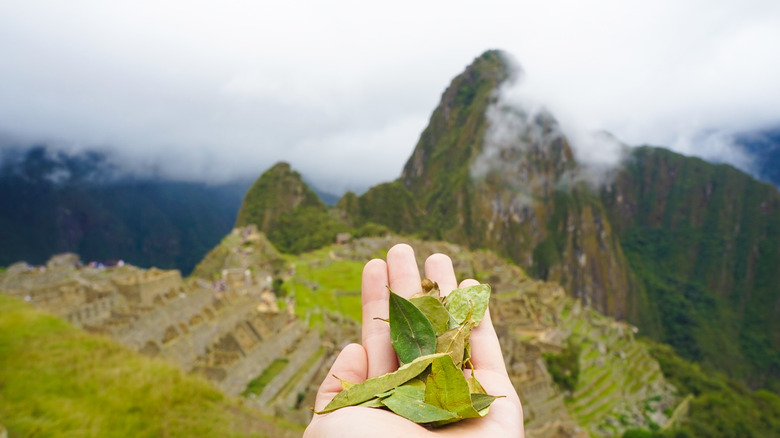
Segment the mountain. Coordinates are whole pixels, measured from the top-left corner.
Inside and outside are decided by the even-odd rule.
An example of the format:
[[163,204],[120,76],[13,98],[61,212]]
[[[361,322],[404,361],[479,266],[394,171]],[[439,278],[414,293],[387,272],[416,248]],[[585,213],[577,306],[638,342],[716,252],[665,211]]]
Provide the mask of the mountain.
[[22,150],[4,150],[0,173],[0,266],[22,260],[35,264],[43,264],[53,253],[78,252],[87,260],[114,261],[121,259],[137,265],[179,269],[187,275],[198,261],[231,229],[241,198],[248,184],[240,183],[218,185],[140,178],[124,175],[107,161],[107,157],[99,153],[68,154],[50,150],[43,145]]
[[712,368],[724,370],[756,387],[764,386],[780,392],[780,222],[780,194],[774,186],[760,182],[728,165],[715,165],[696,158],[686,157],[660,148],[635,148],[613,183],[602,189],[602,198],[612,224],[634,273],[638,275],[648,300],[644,307],[641,327],[656,338],[672,345],[682,355]]
[[[780,224],[777,190],[727,165],[717,165],[657,148],[628,148],[625,162],[610,171],[599,188],[585,182],[590,169],[579,163],[553,115],[543,109],[530,109],[502,98],[501,85],[513,80],[513,64],[500,52],[488,51],[477,59],[448,86],[398,180],[375,186],[360,197],[348,192],[332,209],[318,203],[311,206],[329,227],[310,227],[323,243],[335,240],[335,230],[355,232],[358,226],[383,227],[397,233],[448,241],[472,248],[488,248],[526,268],[536,278],[560,283],[570,295],[608,315],[637,324],[642,334],[674,346],[684,358],[701,362],[706,369],[723,371],[753,386],[777,390],[780,373],[779,279]],[[283,252],[270,233],[309,234],[300,220],[291,231],[263,229]],[[287,198],[286,192],[269,189],[262,196]]]
[[336,234],[347,230],[345,225],[328,214],[327,207],[314,191],[303,181],[300,174],[292,169],[288,163],[280,162],[264,172],[247,191],[239,210],[235,225],[237,227],[253,225],[268,235],[268,239],[282,252],[298,253],[323,246],[333,242]]
[[[582,181],[586,169],[574,159],[571,148],[552,115],[542,109],[534,111],[504,102],[499,91],[503,81],[511,80],[511,65],[500,52],[486,52],[451,82],[400,177],[426,214],[425,234],[477,248],[490,248],[524,266],[537,277],[561,283],[569,293],[609,315],[637,323],[643,333],[673,345],[685,357],[748,382],[752,386],[780,390],[780,305],[780,251],[780,198],[776,189],[726,165],[716,165],[661,149],[631,148],[626,162],[616,171],[614,182],[597,192]],[[394,229],[391,222],[374,219]]]
[[561,283],[572,294],[592,303],[598,309],[616,317],[626,317],[631,312],[629,298],[626,294],[631,285],[626,261],[606,219],[603,207],[586,185],[575,181],[577,169],[569,143],[552,115],[543,110],[534,111],[509,105],[500,99],[498,89],[504,82],[512,80],[513,67],[502,52],[489,51],[478,58],[451,82],[404,168],[401,180],[426,213],[424,229],[430,237],[449,240],[474,247],[490,248],[526,267],[537,277]]

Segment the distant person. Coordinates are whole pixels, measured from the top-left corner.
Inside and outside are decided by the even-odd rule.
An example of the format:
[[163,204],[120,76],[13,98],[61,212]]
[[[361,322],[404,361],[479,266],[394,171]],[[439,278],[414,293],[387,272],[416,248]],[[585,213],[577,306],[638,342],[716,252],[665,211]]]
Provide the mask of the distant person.
[[[413,438],[426,436],[503,438],[524,436],[523,415],[520,401],[508,376],[497,336],[488,311],[481,323],[471,333],[471,359],[479,381],[489,394],[506,396],[496,400],[485,417],[465,420],[437,429],[428,429],[386,410],[364,407],[347,407],[322,415],[315,414],[304,434],[304,438],[327,437],[368,437],[372,438],[393,437]],[[396,354],[391,345],[388,323],[374,318],[388,318],[389,286],[396,293],[407,298],[421,290],[421,280],[413,249],[406,244],[398,244],[388,251],[387,262],[377,259],[369,261],[364,268],[362,280],[362,344],[350,344],[342,350],[319,389],[315,403],[315,410],[321,410],[342,390],[341,383],[335,376],[348,381],[359,382],[396,370],[398,366]],[[425,261],[425,276],[438,283],[443,296],[458,287],[451,259],[444,254],[434,254]],[[476,280],[471,279],[460,282],[460,287],[478,284]]]

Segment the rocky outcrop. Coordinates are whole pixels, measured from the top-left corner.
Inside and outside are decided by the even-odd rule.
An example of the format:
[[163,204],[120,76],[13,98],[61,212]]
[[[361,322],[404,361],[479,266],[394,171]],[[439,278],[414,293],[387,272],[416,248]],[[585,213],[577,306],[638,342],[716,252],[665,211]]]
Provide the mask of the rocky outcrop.
[[426,214],[426,231],[428,235],[477,248],[489,248],[531,269],[535,276],[560,283],[574,296],[610,315],[622,318],[628,315],[627,293],[631,285],[628,266],[598,198],[592,195],[584,183],[578,182],[578,168],[568,142],[553,116],[544,110],[524,109],[515,104],[506,103],[499,92],[504,80],[512,78],[513,67],[502,52],[491,51],[484,54],[451,82],[404,169],[401,180],[420,203]]

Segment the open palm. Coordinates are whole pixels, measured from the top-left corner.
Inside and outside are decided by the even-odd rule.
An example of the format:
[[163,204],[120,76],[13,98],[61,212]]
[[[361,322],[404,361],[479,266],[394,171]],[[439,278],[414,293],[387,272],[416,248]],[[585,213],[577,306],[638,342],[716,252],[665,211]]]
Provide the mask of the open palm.
[[[482,322],[471,332],[471,348],[473,371],[484,388],[491,394],[505,396],[494,401],[486,417],[465,420],[439,429],[431,430],[386,410],[363,407],[347,407],[323,415],[315,415],[304,434],[304,438],[323,437],[388,437],[459,436],[524,437],[523,419],[520,401],[508,377],[500,347],[488,310]],[[371,260],[364,268],[362,282],[362,344],[349,344],[338,356],[317,394],[315,410],[322,410],[343,388],[338,378],[354,382],[362,382],[369,378],[396,371],[399,365],[395,352],[391,346],[389,325],[377,318],[388,319],[389,294],[386,286],[407,299],[421,289],[421,281],[413,249],[407,245],[402,244],[392,247],[387,255],[387,262],[379,259]],[[442,254],[434,254],[425,261],[425,276],[438,283],[442,294],[446,295],[458,286],[450,258]],[[474,279],[461,282],[460,287],[478,284]]]

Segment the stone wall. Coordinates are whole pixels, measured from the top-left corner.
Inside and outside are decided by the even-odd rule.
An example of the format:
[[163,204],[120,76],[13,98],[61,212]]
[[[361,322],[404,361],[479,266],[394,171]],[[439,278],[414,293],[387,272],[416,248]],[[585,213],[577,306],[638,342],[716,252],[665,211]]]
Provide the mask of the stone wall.
[[157,295],[163,295],[182,286],[182,279],[179,271],[174,270],[165,271],[152,268],[146,271],[135,272],[128,275],[112,279],[118,290],[129,302],[145,305],[152,305],[154,300]]

